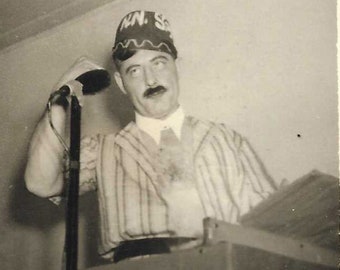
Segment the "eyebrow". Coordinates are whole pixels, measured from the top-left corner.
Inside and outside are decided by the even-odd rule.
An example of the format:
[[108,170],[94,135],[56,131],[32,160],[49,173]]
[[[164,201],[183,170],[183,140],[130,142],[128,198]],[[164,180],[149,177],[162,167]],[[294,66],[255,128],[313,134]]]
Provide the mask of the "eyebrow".
[[[153,62],[160,59],[163,59],[167,61],[169,60],[166,56],[160,55],[158,56],[157,56],[151,59],[150,62]],[[126,70],[125,72],[126,74],[129,73],[130,70],[136,67],[140,67],[140,65],[138,64],[134,64],[136,65],[129,66]]]
[[129,73],[130,70],[136,67],[137,67],[141,66],[136,64],[135,65],[129,66],[126,70],[125,72],[126,74]]
[[160,56],[157,56],[151,59],[150,62],[153,62],[159,59],[169,60],[168,59],[168,58],[162,55],[158,55]]

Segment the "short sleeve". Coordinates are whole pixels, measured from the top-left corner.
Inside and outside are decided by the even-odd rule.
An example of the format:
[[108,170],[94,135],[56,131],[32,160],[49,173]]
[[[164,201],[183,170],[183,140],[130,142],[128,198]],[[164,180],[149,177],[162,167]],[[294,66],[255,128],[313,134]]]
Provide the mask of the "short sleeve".
[[97,183],[96,168],[97,160],[99,145],[99,135],[95,136],[86,136],[81,139],[80,165],[79,186],[79,195],[83,194],[89,191],[97,190]]
[[240,162],[242,173],[242,184],[243,186],[238,195],[241,197],[237,198],[241,205],[240,204],[241,216],[247,212],[269,196],[271,194],[277,190],[277,184],[273,179],[268,173],[264,165],[251,146],[248,140],[236,133],[234,133],[234,140],[237,145],[237,149],[238,157]]
[[[97,183],[96,168],[99,145],[99,135],[95,136],[86,136],[81,139],[80,146],[80,161],[79,184],[79,196],[89,191],[97,190]],[[64,169],[62,174],[65,182],[65,187],[69,179],[69,160],[68,155],[64,152]],[[49,200],[56,205],[60,205],[63,200],[66,196],[65,192],[62,194],[55,196],[50,197]]]
[[237,209],[237,219],[238,219],[268,197],[277,190],[277,184],[269,174],[262,162],[246,138],[242,136],[238,133],[224,124],[219,125],[220,136],[215,136],[223,153],[223,158],[224,164],[221,169],[223,172],[225,184],[228,188],[229,195]]

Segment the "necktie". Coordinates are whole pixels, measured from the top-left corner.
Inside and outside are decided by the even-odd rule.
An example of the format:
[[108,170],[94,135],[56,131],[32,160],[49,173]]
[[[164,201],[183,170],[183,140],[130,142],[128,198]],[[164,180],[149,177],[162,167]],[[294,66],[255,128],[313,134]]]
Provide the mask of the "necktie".
[[171,129],[162,131],[159,149],[159,158],[157,161],[160,171],[158,179],[158,184],[161,195],[167,206],[168,224],[169,231],[178,232],[182,236],[190,237],[202,234],[202,219],[204,216],[202,205],[195,185],[194,172],[192,160],[192,154],[190,146],[191,142],[188,138],[184,136],[181,141],[177,138],[175,134]]
[[171,128],[169,128],[161,131],[161,136],[159,148],[159,155],[160,173],[162,178],[166,181],[180,181],[185,174],[185,164],[184,157],[185,153],[180,141],[175,134]]

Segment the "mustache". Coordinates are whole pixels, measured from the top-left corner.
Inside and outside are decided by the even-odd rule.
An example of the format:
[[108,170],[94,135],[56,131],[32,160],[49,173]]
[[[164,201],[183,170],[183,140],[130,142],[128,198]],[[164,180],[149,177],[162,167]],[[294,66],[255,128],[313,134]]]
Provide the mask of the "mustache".
[[160,91],[164,91],[167,89],[163,86],[161,85],[157,85],[159,86],[153,87],[151,89],[151,87],[146,90],[143,95],[144,97],[148,97],[151,96],[156,93]]

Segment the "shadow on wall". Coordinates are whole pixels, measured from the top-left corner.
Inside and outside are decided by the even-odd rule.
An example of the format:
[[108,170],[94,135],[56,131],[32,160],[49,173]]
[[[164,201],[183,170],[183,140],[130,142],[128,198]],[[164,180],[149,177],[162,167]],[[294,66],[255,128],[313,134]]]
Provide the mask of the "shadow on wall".
[[[22,161],[21,167],[14,179],[15,184],[9,202],[10,206],[9,211],[9,223],[20,229],[21,239],[22,243],[15,247],[15,252],[14,257],[20,258],[15,262],[9,262],[11,266],[15,265],[15,269],[51,269],[51,265],[61,264],[61,256],[65,232],[65,202],[58,207],[44,198],[40,198],[30,193],[25,187],[23,174],[25,165]],[[88,267],[103,263],[101,259],[97,254],[98,220],[98,209],[96,195],[94,191],[81,197],[79,201],[79,214],[82,218],[79,224],[79,240],[81,246],[79,249],[83,250],[83,255],[79,256],[79,264]],[[39,252],[31,252],[36,249]],[[31,235],[24,233],[28,231]]]
[[[8,201],[8,220],[6,232],[11,235],[7,239],[7,245],[10,252],[5,253],[7,257],[4,263],[10,265],[11,269],[50,269],[51,264],[55,262],[52,257],[56,254],[55,250],[60,247],[51,246],[56,244],[50,236],[51,231],[55,226],[63,221],[64,215],[64,207],[58,207],[47,201],[32,194],[26,189],[24,181],[24,171],[26,163],[26,156],[25,154],[16,170],[12,175],[11,180],[13,188]],[[13,229],[16,235],[13,235]],[[11,256],[8,255],[12,252]],[[55,253],[53,256],[51,253]]]
[[26,163],[25,161],[20,165],[20,170],[16,173],[12,195],[9,201],[10,205],[10,214],[11,220],[22,225],[35,227],[43,230],[47,230],[53,225],[63,219],[64,212],[61,207],[57,207],[53,204],[48,202],[44,198],[40,198],[32,194],[26,189],[24,181],[24,171]]

